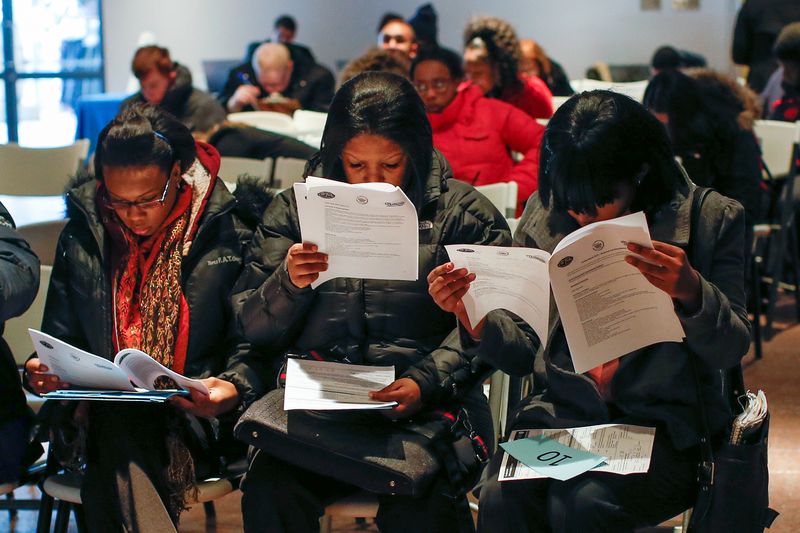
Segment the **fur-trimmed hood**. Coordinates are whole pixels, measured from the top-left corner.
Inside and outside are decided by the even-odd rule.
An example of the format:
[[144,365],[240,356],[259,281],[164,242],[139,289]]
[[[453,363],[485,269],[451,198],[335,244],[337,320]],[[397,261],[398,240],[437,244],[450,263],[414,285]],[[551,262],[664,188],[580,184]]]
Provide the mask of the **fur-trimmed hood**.
[[736,80],[731,77],[710,69],[702,68],[695,68],[686,70],[687,74],[702,83],[711,85],[715,85],[723,90],[729,91],[733,93],[742,105],[743,109],[737,118],[738,126],[745,130],[752,131],[755,121],[759,119],[762,115],[762,104],[758,95],[748,88],[739,84]]

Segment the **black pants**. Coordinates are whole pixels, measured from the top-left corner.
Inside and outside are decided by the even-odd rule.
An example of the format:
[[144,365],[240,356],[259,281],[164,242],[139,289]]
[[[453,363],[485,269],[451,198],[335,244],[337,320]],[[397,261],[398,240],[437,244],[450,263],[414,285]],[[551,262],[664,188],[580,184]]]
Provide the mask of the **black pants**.
[[497,482],[502,456],[502,449],[494,456],[487,469],[480,490],[479,532],[619,532],[632,531],[636,528],[657,524],[681,513],[692,505],[697,495],[696,475],[699,453],[696,449],[680,452],[673,448],[665,431],[657,431],[648,474],[617,475],[606,473],[587,473],[567,481],[545,479]]
[[[357,492],[358,488],[340,481],[285,463],[260,451],[255,451],[247,473],[241,485],[243,494],[242,507],[245,533],[302,533],[319,531],[319,519],[324,513],[325,506],[339,498]],[[406,496],[380,496],[377,523],[382,533],[409,532],[454,532],[457,518],[457,510],[454,502],[443,495],[446,486],[443,478],[428,489],[427,493],[417,498]]]

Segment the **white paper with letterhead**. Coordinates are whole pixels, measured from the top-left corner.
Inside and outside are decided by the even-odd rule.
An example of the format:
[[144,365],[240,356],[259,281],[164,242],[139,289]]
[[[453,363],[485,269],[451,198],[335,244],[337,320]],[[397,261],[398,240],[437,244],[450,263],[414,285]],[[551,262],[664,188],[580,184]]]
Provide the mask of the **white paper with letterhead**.
[[305,409],[312,410],[387,409],[396,406],[397,402],[379,402],[371,399],[368,393],[380,390],[395,381],[395,371],[394,367],[345,364],[341,363],[293,358],[287,358],[286,381],[284,396],[284,410]]
[[311,286],[315,288],[326,281],[339,277],[370,279],[414,281],[418,279],[419,229],[416,209],[400,187],[385,183],[350,184],[311,176],[303,183],[294,183],[302,241],[316,244],[320,252],[328,254],[328,267]]
[[[604,424],[576,428],[556,429],[523,429],[511,431],[510,440],[528,438],[543,435],[570,447],[583,450],[607,458],[606,462],[590,470],[590,472],[604,472],[625,475],[639,473],[646,473],[649,469],[656,428],[621,424]],[[528,479],[539,479],[545,477],[508,454],[504,453],[498,478],[499,482]]]

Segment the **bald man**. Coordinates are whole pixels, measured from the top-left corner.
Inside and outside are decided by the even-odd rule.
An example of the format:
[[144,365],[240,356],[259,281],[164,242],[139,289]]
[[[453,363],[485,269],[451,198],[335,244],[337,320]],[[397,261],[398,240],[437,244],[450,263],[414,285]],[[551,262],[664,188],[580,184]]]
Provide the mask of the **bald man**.
[[301,53],[294,53],[292,45],[276,43],[264,43],[256,49],[251,62],[239,66],[232,70],[220,97],[221,102],[229,112],[260,110],[282,112],[290,115],[297,109],[327,112],[334,90],[334,79],[330,71],[312,61]]

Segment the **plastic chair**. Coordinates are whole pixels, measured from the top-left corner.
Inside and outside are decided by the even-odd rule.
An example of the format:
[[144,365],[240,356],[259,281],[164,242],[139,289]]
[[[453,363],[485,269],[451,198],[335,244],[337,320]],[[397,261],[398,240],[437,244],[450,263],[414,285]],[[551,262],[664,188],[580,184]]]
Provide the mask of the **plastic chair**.
[[273,177],[272,178],[272,187],[283,189],[291,187],[293,183],[303,181],[305,169],[307,161],[304,159],[281,157],[277,157],[275,161]]
[[36,296],[33,302],[26,312],[19,316],[6,321],[3,337],[7,343],[18,365],[23,365],[33,350],[33,345],[27,328],[40,329],[43,315],[44,308],[52,270],[52,266],[44,265],[40,267],[40,285]]
[[235,189],[238,178],[245,176],[254,177],[265,182],[269,182],[273,167],[273,162],[272,158],[256,159],[239,157],[223,156],[218,174],[232,193]]
[[474,187],[481,193],[506,217],[514,217],[516,212],[518,188],[517,182],[502,182]]
[[26,239],[34,253],[39,257],[42,265],[46,265],[53,266],[57,244],[61,233],[68,221],[67,219],[25,225],[18,228],[18,232]]
[[89,143],[88,139],[82,139],[69,146],[53,148],[26,148],[14,143],[0,145],[0,173],[3,177],[0,181],[0,194],[24,196],[51,196],[62,195],[70,177],[76,174],[88,153]]
[[228,120],[236,122],[244,123],[257,128],[293,137],[297,137],[297,129],[291,116],[282,113],[267,111],[252,111],[248,112],[228,113]]
[[293,120],[295,127],[299,134],[314,134],[321,135],[325,127],[327,120],[327,113],[305,110],[296,110],[293,116]]

